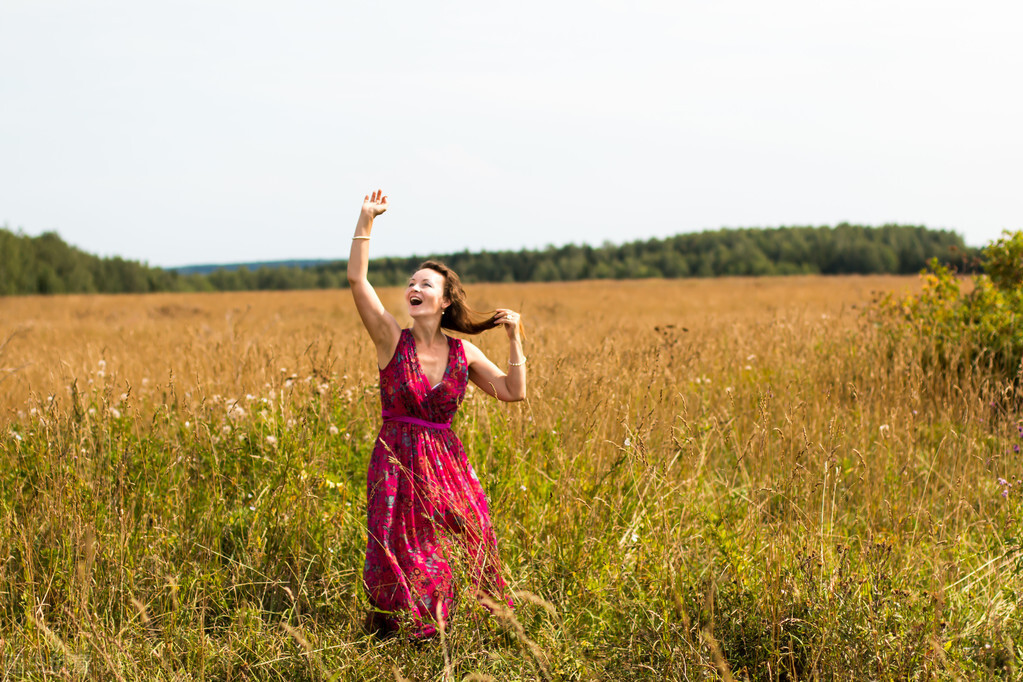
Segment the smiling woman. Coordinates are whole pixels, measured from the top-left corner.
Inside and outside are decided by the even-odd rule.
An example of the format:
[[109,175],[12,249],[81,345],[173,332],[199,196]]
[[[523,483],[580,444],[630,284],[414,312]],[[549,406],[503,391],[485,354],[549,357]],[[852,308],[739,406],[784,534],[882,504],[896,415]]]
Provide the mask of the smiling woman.
[[[428,637],[447,622],[455,591],[452,566],[461,558],[475,590],[509,604],[484,490],[449,423],[463,400],[468,381],[505,402],[525,399],[526,381],[518,312],[502,308],[486,317],[469,309],[458,275],[441,263],[426,260],[410,279],[404,297],[413,326],[403,330],[381,302],[368,280],[368,244],[375,218],[387,210],[387,197],[379,190],[365,197],[353,240],[348,267],[348,279],[358,312],[374,343],[380,375],[382,424],[370,462],[367,484],[368,534],[363,580],[372,605],[366,628],[384,636],[406,624],[412,637]],[[448,336],[443,329],[474,334],[503,325],[510,343],[508,372],[502,371],[472,343]]]

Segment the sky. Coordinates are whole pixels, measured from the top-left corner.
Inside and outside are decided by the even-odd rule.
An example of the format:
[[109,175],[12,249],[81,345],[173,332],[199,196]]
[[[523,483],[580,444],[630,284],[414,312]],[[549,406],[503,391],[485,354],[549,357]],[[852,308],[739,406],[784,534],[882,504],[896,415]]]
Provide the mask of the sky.
[[32,235],[51,230],[85,251],[163,266],[302,258],[346,258],[363,195],[379,187],[389,195],[391,208],[374,226],[371,256],[408,255],[628,241],[724,227],[901,223],[956,230],[973,246],[996,239],[1003,229],[1023,229],[1023,2],[721,0],[717,1],[456,2],[242,1],[3,0],[0,4],[0,224]]

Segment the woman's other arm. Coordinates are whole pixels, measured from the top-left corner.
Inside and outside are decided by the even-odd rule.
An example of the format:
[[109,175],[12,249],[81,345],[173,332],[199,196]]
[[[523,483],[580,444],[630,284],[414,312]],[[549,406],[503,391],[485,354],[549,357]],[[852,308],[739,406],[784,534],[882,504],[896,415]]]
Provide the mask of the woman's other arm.
[[505,309],[498,309],[496,319],[497,323],[504,325],[510,342],[508,371],[504,372],[485,356],[481,350],[469,342],[464,342],[466,357],[469,368],[469,378],[485,392],[503,401],[511,402],[524,400],[526,396],[526,385],[525,358],[522,348],[520,333],[519,315],[513,311]]
[[360,213],[352,243],[347,269],[347,278],[359,315],[377,350],[379,367],[385,366],[393,354],[400,334],[400,329],[395,319],[384,307],[368,279],[369,241],[375,218],[387,210],[387,198],[380,189],[366,196]]

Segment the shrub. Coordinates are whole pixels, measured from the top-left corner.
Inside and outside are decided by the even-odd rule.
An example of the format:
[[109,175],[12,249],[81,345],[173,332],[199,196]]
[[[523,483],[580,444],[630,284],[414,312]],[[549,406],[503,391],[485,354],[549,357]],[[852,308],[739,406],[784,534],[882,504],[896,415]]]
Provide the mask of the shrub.
[[1007,379],[1018,385],[1023,377],[1023,328],[1023,232],[1007,232],[983,250],[981,265],[984,273],[972,278],[972,288],[965,292],[954,270],[932,259],[921,273],[924,288],[918,293],[902,297],[886,294],[876,306],[880,324],[894,345],[916,340],[927,369],[942,371],[982,370],[991,372],[995,378]]

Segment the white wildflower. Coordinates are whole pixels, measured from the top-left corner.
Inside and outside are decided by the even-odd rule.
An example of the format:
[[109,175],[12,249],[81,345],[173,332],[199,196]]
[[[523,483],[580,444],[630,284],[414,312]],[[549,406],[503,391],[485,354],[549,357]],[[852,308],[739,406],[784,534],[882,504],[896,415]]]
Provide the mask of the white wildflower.
[[275,445],[277,444],[277,440],[274,436],[270,435],[269,434],[266,438],[266,442],[270,445]]
[[625,447],[630,447],[631,445],[631,440],[628,436],[624,439],[624,443],[623,443]]
[[339,431],[338,427],[334,425],[330,425],[328,429],[330,435],[334,436],[338,435]]
[[189,421],[185,420],[187,421],[183,424],[186,429],[190,428],[190,421]]
[[524,492],[528,490],[527,489],[526,486],[522,485],[520,485],[520,490]]
[[115,418],[120,418],[121,416],[121,412],[115,407],[110,407],[109,409],[109,413]]

